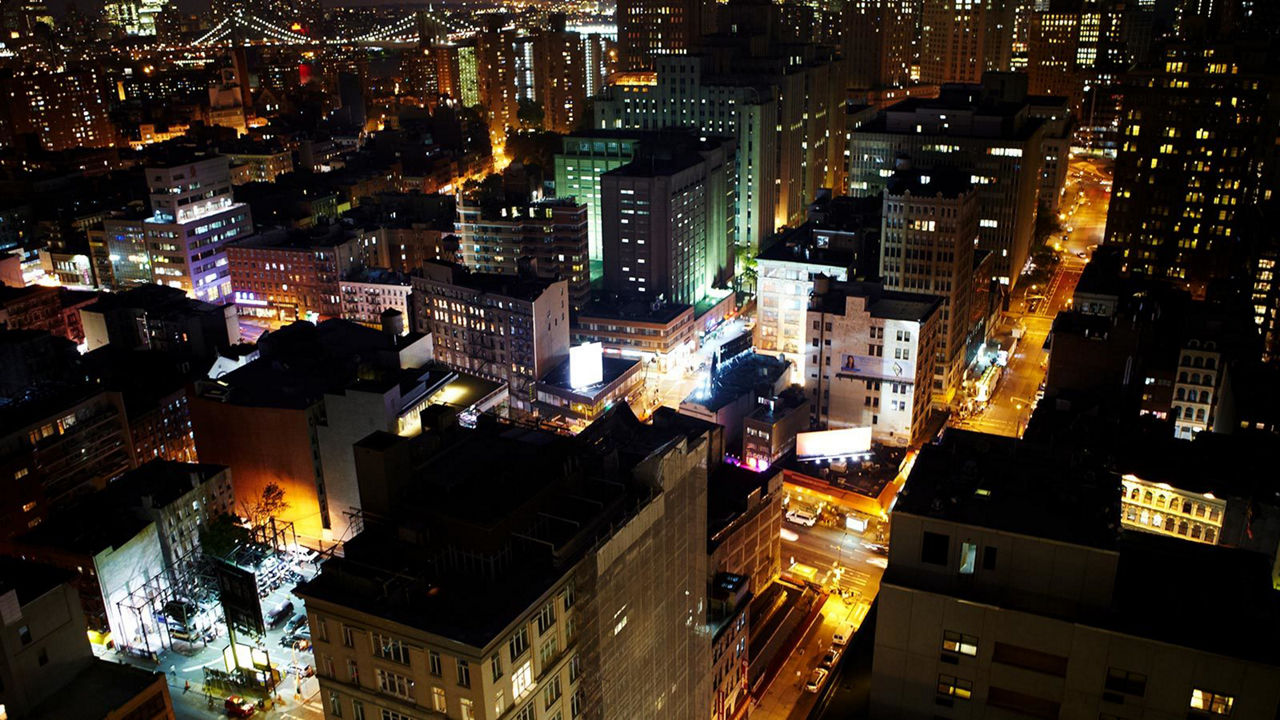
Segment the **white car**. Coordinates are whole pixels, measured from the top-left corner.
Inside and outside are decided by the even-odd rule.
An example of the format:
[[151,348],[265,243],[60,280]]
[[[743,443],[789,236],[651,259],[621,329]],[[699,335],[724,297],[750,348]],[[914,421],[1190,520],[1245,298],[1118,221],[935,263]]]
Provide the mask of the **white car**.
[[812,527],[816,524],[817,516],[810,512],[802,510],[791,510],[786,513],[786,519],[790,522],[807,527]]
[[820,688],[830,672],[823,668],[815,668],[805,686],[806,691],[816,693]]

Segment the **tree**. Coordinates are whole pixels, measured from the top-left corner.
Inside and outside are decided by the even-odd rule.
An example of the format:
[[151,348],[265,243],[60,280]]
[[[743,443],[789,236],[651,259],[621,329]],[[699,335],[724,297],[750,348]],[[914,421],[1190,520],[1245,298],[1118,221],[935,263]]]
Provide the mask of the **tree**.
[[545,112],[541,103],[525,99],[518,100],[517,119],[524,128],[538,129],[542,128],[545,116]]
[[251,528],[258,528],[265,524],[269,519],[277,517],[291,507],[285,498],[285,491],[275,483],[269,483],[253,506],[249,507],[247,514]]

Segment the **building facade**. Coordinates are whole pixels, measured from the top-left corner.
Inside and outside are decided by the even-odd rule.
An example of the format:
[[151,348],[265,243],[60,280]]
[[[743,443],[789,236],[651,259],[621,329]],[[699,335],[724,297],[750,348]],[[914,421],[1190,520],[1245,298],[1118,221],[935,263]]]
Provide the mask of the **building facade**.
[[1012,100],[1004,102],[1005,90],[967,85],[951,87],[936,100],[912,98],[891,106],[874,120],[849,133],[849,194],[861,196],[879,194],[895,171],[904,167],[924,171],[950,169],[969,174],[978,194],[979,248],[995,253],[996,276],[1005,284],[1015,285],[1029,256],[1042,182],[1041,173],[1045,133],[1042,121],[1031,117],[1025,94],[1012,93]]
[[601,176],[601,195],[605,286],[611,291],[631,298],[668,300],[678,303],[698,303],[715,287],[723,287],[733,277],[735,257],[732,203],[735,187],[733,143],[715,141],[700,144],[693,153],[683,155],[676,151],[661,152],[657,149]]
[[569,356],[569,302],[567,282],[562,281],[549,282],[498,275],[470,273],[456,266],[426,264],[421,274],[412,277],[414,330],[432,333],[435,357],[438,361],[484,378],[509,384],[511,405],[520,410],[529,411],[535,399],[535,382]]
[[252,233],[253,225],[248,205],[233,201],[228,161],[225,156],[196,156],[151,166],[146,169],[152,214],[145,224],[146,240],[154,282],[178,288],[198,299],[220,304],[232,301],[233,295],[226,250],[228,244]]
[[531,273],[545,279],[566,281],[572,307],[576,311],[590,300],[589,251],[587,205],[573,198],[561,198],[497,207],[465,199],[458,206],[459,261],[474,272],[518,276],[524,264],[532,263]]
[[956,393],[963,378],[969,336],[972,299],[973,251],[978,235],[977,198],[969,179],[953,173],[928,174],[922,172],[900,174],[891,180],[885,195],[884,225],[881,255],[881,279],[886,289],[935,295],[943,299],[931,390],[935,403],[945,406]]
[[803,383],[810,402],[812,425],[827,429],[871,427],[873,441],[896,446],[915,445],[922,441],[931,403],[937,343],[941,325],[941,299],[930,295],[885,290],[875,283],[834,283],[819,277],[807,315],[805,349],[809,356]]

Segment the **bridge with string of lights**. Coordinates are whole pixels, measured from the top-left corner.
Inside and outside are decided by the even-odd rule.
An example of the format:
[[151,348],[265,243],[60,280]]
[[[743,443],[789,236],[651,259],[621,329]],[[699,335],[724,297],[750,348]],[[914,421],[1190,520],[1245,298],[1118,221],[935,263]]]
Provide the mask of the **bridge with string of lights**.
[[289,28],[244,12],[225,17],[192,44],[201,47],[229,46],[247,43],[258,44],[319,46],[338,45],[401,46],[435,42],[450,36],[469,32],[475,29],[452,19],[447,19],[439,13],[426,10],[420,10],[394,21],[351,37],[322,38],[306,34],[296,25]]

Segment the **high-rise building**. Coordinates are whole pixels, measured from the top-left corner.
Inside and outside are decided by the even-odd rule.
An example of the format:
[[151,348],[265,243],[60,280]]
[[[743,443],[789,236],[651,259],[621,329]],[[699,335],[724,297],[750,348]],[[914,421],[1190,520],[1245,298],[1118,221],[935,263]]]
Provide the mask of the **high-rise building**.
[[555,12],[548,20],[548,26],[537,31],[533,38],[534,56],[534,86],[536,101],[541,105],[543,113],[543,129],[566,134],[588,119],[586,101],[589,96],[587,79],[588,71],[584,49],[584,38],[577,33],[565,31],[565,15]]
[[986,68],[985,45],[985,33],[987,29],[987,15],[983,0],[923,0],[921,14],[920,81],[929,84],[956,83],[977,83]]
[[[497,146],[504,145],[507,129],[518,127],[517,59],[516,52],[517,31],[507,24],[507,18],[502,15],[488,15],[482,30],[476,34],[475,59],[475,73],[478,103],[482,105],[488,117],[491,141]],[[463,102],[467,105],[464,80]],[[464,73],[461,67],[464,61],[460,58],[460,75]]]
[[466,272],[465,268],[439,263],[426,263],[419,274],[412,276],[413,330],[432,333],[435,359],[480,377],[508,384],[512,407],[524,411],[530,410],[535,399],[534,385],[541,377],[569,357],[569,302],[567,281],[550,282],[528,278]]
[[806,370],[807,312],[816,277],[820,275],[838,281],[866,279],[878,275],[882,203],[880,196],[861,198],[840,196],[823,200],[816,204],[810,221],[783,233],[756,257],[757,285],[757,319],[753,341],[754,347],[763,354],[785,353],[795,364],[797,376],[803,377]]
[[[896,169],[905,166],[921,170],[950,168],[970,175],[970,180],[977,189],[979,208],[979,248],[995,253],[994,273],[1005,284],[1015,284],[1029,256],[1039,196],[1044,191],[1042,169],[1046,138],[1045,120],[1031,116],[1027,95],[1011,83],[992,82],[986,86],[960,85],[949,86],[937,99],[910,98],[896,104],[849,134],[849,194],[863,196],[881,193]],[[1017,79],[1015,74],[988,75],[989,80]]]
[[0,91],[7,100],[0,112],[0,131],[0,146],[12,146],[18,136],[29,134],[36,137],[41,147],[52,152],[89,147],[110,147],[116,144],[116,133],[109,116],[108,97],[101,72],[93,67],[59,68],[55,69],[32,68],[0,78]]
[[74,495],[101,488],[135,465],[122,400],[119,395],[90,387],[70,387],[38,395],[25,402],[7,404],[0,415],[0,425],[5,431],[0,437],[0,469],[11,481],[0,510],[5,536],[35,528],[44,520],[50,507],[66,501]]
[[605,285],[609,291],[631,297],[693,304],[706,298],[713,287],[723,287],[734,275],[733,213],[735,143],[731,140],[696,142],[673,135],[669,145],[646,147],[630,163],[600,175]]
[[1066,97],[1073,115],[1080,120],[1081,142],[1094,146],[1110,146],[1114,141],[1119,109],[1119,78],[1128,70],[1132,57],[1125,41],[1134,11],[1133,3],[1122,0],[1056,0],[1028,14],[1028,84],[1030,93]]
[[919,78],[920,70],[918,38],[921,6],[918,0],[853,0],[844,4],[844,23],[843,51],[849,66],[850,87],[863,88],[904,87]]
[[937,342],[940,329],[942,300],[936,296],[885,290],[879,283],[855,282],[834,282],[823,276],[817,278],[805,325],[807,358],[804,386],[809,399],[812,425],[827,429],[870,427],[873,441],[898,447],[921,443],[930,412]]
[[[378,432],[356,443],[355,457],[366,530],[345,545],[343,557],[326,561],[319,574],[296,590],[306,602],[326,718],[354,717],[383,718],[441,716],[487,720],[544,717],[661,717],[684,720],[712,717],[712,643],[721,627],[709,601],[707,514],[709,432],[642,425],[623,403],[583,432],[589,439],[563,437],[541,430],[519,430],[482,418],[475,428],[441,427],[414,440]],[[483,522],[476,509],[482,506],[502,523]]]
[[1173,280],[1201,297],[1209,281],[1228,278],[1245,261],[1237,219],[1243,208],[1266,198],[1270,188],[1263,186],[1269,173],[1277,131],[1275,104],[1277,87],[1261,48],[1239,44],[1211,46],[1169,45],[1157,65],[1135,73],[1125,93],[1121,138],[1106,229],[1106,244],[1123,248],[1127,273]]
[[[589,254],[592,263],[603,262],[603,240],[601,216],[600,176],[629,162],[633,158],[637,144],[644,133],[638,131],[599,130],[590,132],[568,134],[562,140],[562,148],[555,156],[555,184],[557,196],[570,197],[587,206]],[[602,271],[593,271],[593,276],[599,276]]]
[[686,53],[695,48],[703,32],[704,0],[621,0],[616,11],[621,70],[628,71],[655,69],[659,56]]
[[196,154],[191,156],[172,157],[148,165],[145,171],[149,189],[152,215],[145,223],[146,243],[155,282],[179,288],[195,298],[221,304],[233,299],[226,249],[228,244],[251,233],[253,226],[249,206],[233,201],[227,157]]
[[[1275,654],[1277,599],[1270,572],[1274,559],[1258,553],[1121,529],[1120,478],[1076,461],[1080,457],[1008,438],[951,430],[940,445],[923,447],[893,514],[888,570],[881,585],[871,675],[870,715],[879,718],[929,718],[943,713],[979,717],[1080,717],[1133,711],[1194,718],[1271,718],[1280,704],[1280,659]],[[1190,583],[1172,604],[1158,578],[1179,574],[1213,573],[1220,583]],[[1215,619],[1213,632],[1183,632],[1187,617]]]
[[[708,37],[699,55],[661,55],[656,61],[656,73],[633,73],[616,77],[604,96],[595,100],[596,126],[605,129],[642,129],[689,128],[702,134],[737,137],[738,178],[736,234],[739,245],[756,249],[779,227],[802,222],[807,204],[817,198],[822,188],[834,187],[843,171],[839,145],[830,139],[843,136],[844,113],[835,110],[843,106],[844,62],[813,45],[783,45],[744,21],[737,32]],[[754,9],[764,14],[769,9],[752,6],[737,10],[747,18]]]
[[881,280],[887,290],[906,291],[937,296],[943,299],[931,387],[935,405],[946,406],[959,388],[963,375],[970,332],[970,308],[972,297],[973,253],[978,234],[977,198],[971,182],[958,171],[902,171],[890,179],[884,201],[884,223],[880,260]]
[[515,276],[526,270],[547,280],[566,280],[572,310],[576,312],[590,300],[590,283],[588,263],[587,207],[573,198],[549,199],[535,202],[491,203],[465,196],[458,207],[459,260],[474,272]]

